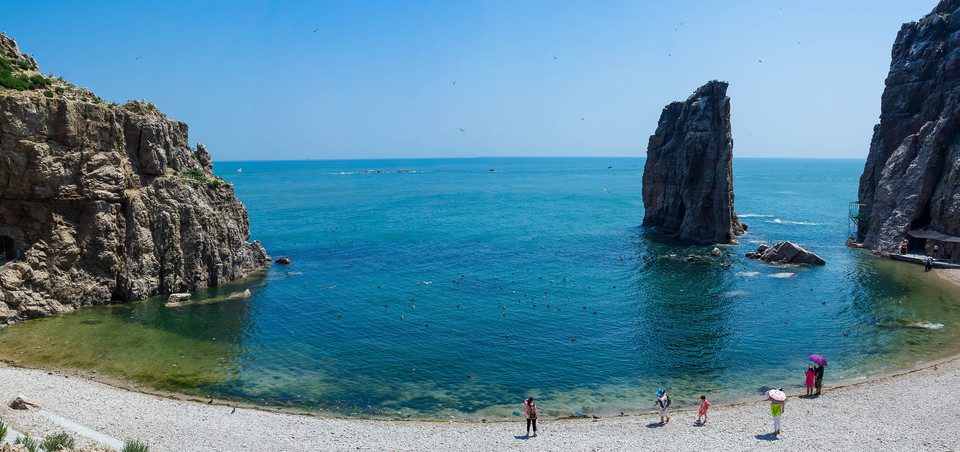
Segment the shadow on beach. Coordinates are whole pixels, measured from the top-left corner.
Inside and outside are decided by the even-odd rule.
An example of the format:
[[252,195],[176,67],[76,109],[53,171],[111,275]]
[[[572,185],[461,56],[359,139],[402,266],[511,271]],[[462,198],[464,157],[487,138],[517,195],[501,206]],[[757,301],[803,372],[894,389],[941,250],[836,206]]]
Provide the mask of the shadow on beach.
[[662,424],[658,422],[653,422],[651,423],[646,425],[646,427],[651,429],[663,427],[666,424]]
[[779,439],[778,437],[779,436],[772,433],[768,433],[764,434],[759,434],[754,436],[759,440],[771,441],[775,441]]

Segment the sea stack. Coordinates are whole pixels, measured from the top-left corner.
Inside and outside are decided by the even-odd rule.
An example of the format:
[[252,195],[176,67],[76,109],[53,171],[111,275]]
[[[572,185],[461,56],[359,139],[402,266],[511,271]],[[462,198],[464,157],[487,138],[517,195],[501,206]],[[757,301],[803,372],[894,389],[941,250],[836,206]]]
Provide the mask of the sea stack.
[[21,53],[12,39],[0,34],[0,248],[0,324],[69,311],[84,306],[142,299],[157,294],[192,291],[241,277],[268,265],[268,256],[258,241],[248,242],[250,234],[246,209],[235,197],[232,185],[213,175],[211,157],[204,146],[189,147],[186,124],[168,119],[153,104],[134,100],[124,105],[108,104],[90,91],[41,73],[34,59]]
[[737,237],[745,232],[747,226],[739,221],[734,211],[734,197],[732,181],[732,152],[733,146],[730,118],[730,98],[725,94],[729,83],[713,80],[697,89],[685,102],[673,102],[663,109],[656,132],[650,137],[642,181],[642,195],[645,212],[643,226],[653,228],[661,233],[683,239],[725,244],[737,243]]
[[932,253],[936,245],[939,256],[960,262],[960,38],[960,0],[945,0],[918,22],[903,24],[892,48],[892,61],[881,100],[880,122],[875,128],[859,189],[859,213],[850,212],[857,221],[857,239],[865,248],[882,253],[892,253],[903,239],[911,240],[910,247]]

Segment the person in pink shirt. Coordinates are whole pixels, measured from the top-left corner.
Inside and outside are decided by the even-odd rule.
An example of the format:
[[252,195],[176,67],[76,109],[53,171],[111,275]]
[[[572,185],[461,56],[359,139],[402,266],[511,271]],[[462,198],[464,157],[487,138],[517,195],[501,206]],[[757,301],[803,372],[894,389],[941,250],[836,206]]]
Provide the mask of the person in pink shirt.
[[805,371],[806,377],[806,383],[805,381],[807,391],[806,394],[808,396],[814,395],[813,394],[814,381],[815,373],[812,366],[808,366],[808,370]]
[[[700,406],[697,411],[698,416],[697,418],[697,422],[706,424],[707,418],[707,410],[711,405],[704,395],[701,395],[701,402]],[[703,418],[701,422],[701,417]]]
[[529,438],[531,423],[533,427],[533,436],[537,436],[537,423],[538,413],[537,406],[535,405],[533,397],[530,397],[524,401],[525,403],[526,410],[525,410],[527,430],[527,435]]

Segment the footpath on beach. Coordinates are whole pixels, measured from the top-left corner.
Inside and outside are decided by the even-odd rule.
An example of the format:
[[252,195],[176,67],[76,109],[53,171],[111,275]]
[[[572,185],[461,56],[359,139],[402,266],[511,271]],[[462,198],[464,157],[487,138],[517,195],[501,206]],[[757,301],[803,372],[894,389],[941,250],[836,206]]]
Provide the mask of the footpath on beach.
[[696,424],[696,409],[671,411],[671,421],[662,425],[656,412],[596,419],[541,419],[539,436],[526,438],[524,422],[413,421],[337,419],[233,407],[226,404],[184,401],[122,389],[65,374],[0,365],[0,399],[6,403],[19,395],[40,408],[16,411],[4,406],[0,416],[12,429],[39,437],[65,431],[78,438],[78,444],[116,447],[115,441],[139,440],[149,445],[151,451],[229,451],[245,449],[286,451],[319,450],[427,450],[446,449],[490,451],[532,448],[539,450],[722,450],[793,449],[874,450],[884,448],[951,450],[960,449],[960,430],[949,427],[947,421],[960,415],[960,407],[949,392],[960,385],[960,361],[957,357],[898,374],[831,388],[828,374],[823,394],[812,399],[792,394],[784,406],[781,435],[773,435],[769,403],[759,394],[755,400],[727,406],[715,400],[707,424]]

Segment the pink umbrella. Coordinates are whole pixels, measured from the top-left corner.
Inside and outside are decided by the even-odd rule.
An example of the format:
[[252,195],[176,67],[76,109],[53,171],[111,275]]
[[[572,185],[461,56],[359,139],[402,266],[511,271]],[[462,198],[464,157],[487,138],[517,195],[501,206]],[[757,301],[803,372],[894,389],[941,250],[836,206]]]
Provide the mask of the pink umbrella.
[[814,354],[812,354],[807,357],[815,363],[821,366],[826,366],[827,364],[826,360],[822,356]]
[[780,390],[776,389],[772,389],[766,392],[766,396],[769,401],[776,403],[781,404],[785,402],[787,398],[786,394]]

